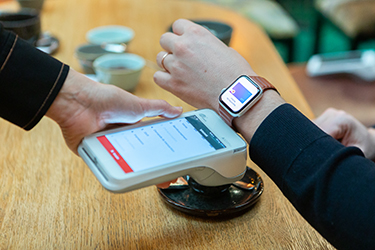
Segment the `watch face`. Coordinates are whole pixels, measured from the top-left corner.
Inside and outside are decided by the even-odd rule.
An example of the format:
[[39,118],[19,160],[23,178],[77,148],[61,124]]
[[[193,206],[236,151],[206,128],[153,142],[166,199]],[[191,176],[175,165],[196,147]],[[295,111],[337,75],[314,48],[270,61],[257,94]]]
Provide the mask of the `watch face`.
[[261,90],[257,84],[252,81],[249,77],[245,76],[240,76],[237,80],[221,93],[219,100],[225,106],[227,110],[234,114],[241,114],[242,111],[247,110],[251,105],[253,100],[257,99],[261,93]]

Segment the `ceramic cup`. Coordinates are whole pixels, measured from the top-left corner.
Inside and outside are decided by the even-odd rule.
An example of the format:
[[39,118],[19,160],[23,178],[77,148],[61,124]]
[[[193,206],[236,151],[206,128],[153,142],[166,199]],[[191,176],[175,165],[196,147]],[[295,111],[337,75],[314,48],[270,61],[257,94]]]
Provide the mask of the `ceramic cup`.
[[93,64],[95,70],[96,76],[98,81],[103,83],[115,85],[125,90],[130,91],[134,91],[139,81],[140,76],[143,69],[145,65],[145,60],[141,57],[137,55],[129,53],[125,53],[123,54],[109,54],[101,56],[96,59]]
[[35,45],[40,36],[41,30],[41,25],[39,12],[33,9],[22,9],[21,11],[15,12],[0,12],[0,22],[2,22],[4,29],[12,31],[15,33],[21,38],[33,45]]
[[76,48],[75,55],[79,62],[85,74],[95,74],[94,67],[93,69],[93,64],[94,60],[101,56],[108,54],[111,54],[111,52],[107,50],[106,50],[99,45],[91,44],[84,44],[82,45],[81,45]]
[[39,11],[42,9],[44,2],[44,0],[17,0],[21,7],[22,8],[30,8],[35,9]]
[[119,25],[110,25],[108,26],[102,26],[92,29],[86,33],[86,38],[89,43],[98,45],[109,44],[127,44],[133,39],[134,35],[134,31],[131,29],[127,27]]
[[118,54],[126,52],[127,44],[133,39],[134,35],[133,30],[127,27],[119,25],[109,25],[107,26],[102,26],[89,30],[86,34],[86,38],[89,44],[85,44],[78,46],[75,53],[83,69],[84,73],[89,74],[94,74],[95,72],[93,67],[93,63],[95,59],[103,55],[110,54]]

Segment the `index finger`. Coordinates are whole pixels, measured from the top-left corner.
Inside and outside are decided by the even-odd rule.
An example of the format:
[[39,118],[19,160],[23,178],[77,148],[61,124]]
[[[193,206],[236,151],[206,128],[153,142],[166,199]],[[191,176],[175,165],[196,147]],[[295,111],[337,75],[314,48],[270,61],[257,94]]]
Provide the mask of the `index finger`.
[[175,21],[172,26],[173,33],[178,34],[176,35],[181,35],[185,33],[186,28],[195,23],[186,19],[179,19]]

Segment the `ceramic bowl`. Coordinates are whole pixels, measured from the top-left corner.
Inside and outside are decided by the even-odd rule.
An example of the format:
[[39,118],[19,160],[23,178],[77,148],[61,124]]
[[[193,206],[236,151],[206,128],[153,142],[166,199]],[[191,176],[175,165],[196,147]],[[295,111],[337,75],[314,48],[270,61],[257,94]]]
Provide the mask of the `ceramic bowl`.
[[107,50],[106,50],[99,45],[91,44],[82,44],[76,48],[75,55],[79,62],[85,74],[94,74],[95,72],[93,66],[93,64],[94,60],[101,56],[108,54],[114,54]]
[[145,65],[145,61],[142,57],[135,54],[127,53],[121,54],[109,54],[101,56],[96,59],[93,64],[95,70],[96,76],[98,81],[103,83],[115,85],[125,90],[130,91],[134,91],[139,81],[140,76],[143,69]]
[[108,26],[102,26],[92,29],[86,33],[86,38],[89,43],[98,45],[109,44],[127,44],[133,39],[134,35],[134,31],[130,28],[124,26],[118,25],[110,25]]

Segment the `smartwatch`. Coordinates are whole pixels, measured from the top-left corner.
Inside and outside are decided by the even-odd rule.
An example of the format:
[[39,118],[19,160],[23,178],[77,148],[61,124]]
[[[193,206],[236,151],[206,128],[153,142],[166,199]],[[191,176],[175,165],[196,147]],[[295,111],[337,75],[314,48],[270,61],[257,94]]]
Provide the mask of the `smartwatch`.
[[253,76],[241,75],[231,84],[227,88],[223,89],[219,97],[219,114],[224,121],[230,126],[233,127],[232,122],[235,117],[239,117],[248,111],[262,96],[264,91],[271,89],[277,91],[275,87],[269,82],[265,78],[257,76]]

